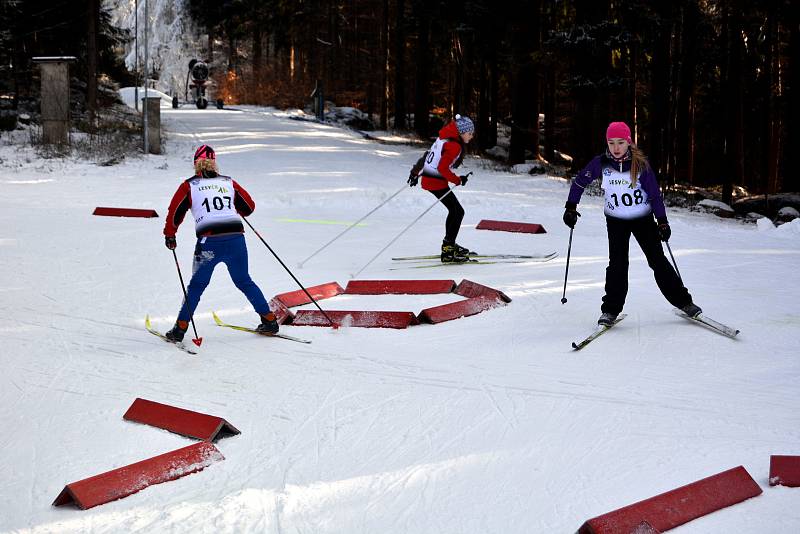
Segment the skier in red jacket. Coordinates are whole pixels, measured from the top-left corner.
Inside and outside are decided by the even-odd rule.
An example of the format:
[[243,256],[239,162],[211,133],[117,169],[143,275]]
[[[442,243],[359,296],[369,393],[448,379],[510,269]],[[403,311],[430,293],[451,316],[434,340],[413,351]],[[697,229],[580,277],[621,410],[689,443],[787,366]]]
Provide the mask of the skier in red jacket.
[[261,322],[256,329],[260,334],[276,334],[280,328],[262,292],[249,275],[247,250],[240,216],[248,216],[255,210],[255,203],[246,190],[230,177],[219,175],[214,149],[207,145],[202,145],[194,154],[195,175],[183,181],[175,193],[170,204],[163,233],[166,247],[173,251],[176,247],[176,233],[187,212],[191,212],[194,221],[197,240],[193,265],[193,275],[187,289],[187,298],[182,304],[175,326],[165,334],[170,341],[181,342],[201,296],[208,285],[215,267],[220,263],[225,263],[235,286],[243,292],[261,318]]
[[[449,184],[465,186],[469,175],[457,175],[452,171],[461,165],[465,154],[465,145],[471,141],[474,135],[474,125],[472,120],[465,116],[456,115],[454,120],[445,125],[439,132],[439,136],[424,157],[424,164],[421,170],[422,188],[433,193],[448,210],[445,226],[446,231],[441,248],[441,262],[446,263],[458,263],[468,261],[470,250],[457,244],[456,240],[464,214],[464,210],[455,195],[450,189]],[[409,180],[412,186],[416,184],[416,176]]]

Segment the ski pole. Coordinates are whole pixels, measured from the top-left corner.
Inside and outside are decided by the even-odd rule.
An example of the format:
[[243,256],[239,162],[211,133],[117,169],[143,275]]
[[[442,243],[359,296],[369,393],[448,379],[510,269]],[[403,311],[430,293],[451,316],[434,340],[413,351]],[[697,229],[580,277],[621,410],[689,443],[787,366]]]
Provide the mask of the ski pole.
[[251,229],[277,260],[280,264],[290,275],[307,296],[314,304],[329,322],[333,329],[338,329],[338,325],[334,322],[320,306],[303,285],[295,276],[275,252],[252,225],[245,216],[243,219]]
[[566,265],[564,285],[561,303],[564,304],[567,302],[567,298],[565,297],[567,282],[568,272],[570,260],[571,248],[574,227],[570,228],[570,232],[568,249]]
[[680,273],[678,269],[678,267],[672,252],[669,244],[668,241],[663,242],[666,244],[668,250],[674,266],[676,272],[678,276],[682,283],[682,278]]
[[298,263],[298,267],[302,268],[304,264],[331,244],[368,217],[391,200],[403,191],[409,187],[405,185],[381,203],[358,220],[349,226],[302,261]]
[[446,196],[452,192],[452,189],[451,189],[441,197],[437,198],[437,200],[427,208],[413,221],[398,234],[384,247],[357,272],[351,275],[351,278],[354,278],[362,272],[376,259],[409,229]]
[[192,340],[197,346],[200,346],[202,342],[202,338],[198,336],[195,323],[193,317],[193,311],[189,310],[188,296],[186,288],[183,280],[181,271],[175,250],[176,249],[172,249],[173,254],[180,281],[184,296],[187,309],[190,313],[190,320],[195,336]]

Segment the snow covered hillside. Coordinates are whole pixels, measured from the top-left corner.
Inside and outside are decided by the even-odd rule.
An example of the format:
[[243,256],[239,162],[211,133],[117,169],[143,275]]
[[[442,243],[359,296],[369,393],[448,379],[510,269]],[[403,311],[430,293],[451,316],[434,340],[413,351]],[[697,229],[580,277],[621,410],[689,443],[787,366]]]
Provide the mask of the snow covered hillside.
[[[467,212],[458,242],[483,253],[560,252],[551,262],[392,271],[391,256],[437,253],[442,238],[445,210],[437,206],[361,275],[360,279],[468,279],[502,290],[514,300],[509,305],[456,321],[401,330],[283,327],[284,332],[314,341],[305,345],[218,328],[210,317],[212,309],[232,323],[255,325],[258,319],[221,266],[199,304],[196,325],[204,340],[198,356],[189,356],[143,330],[146,313],[163,332],[172,325],[183,297],[175,266],[161,234],[168,202],[181,180],[191,174],[193,148],[204,142],[216,147],[221,169],[248,189],[258,205],[249,220],[290,268],[402,186],[421,150],[378,144],[336,127],[294,120],[275,110],[244,108],[239,111],[162,110],[169,137],[165,155],[132,158],[113,168],[72,160],[39,160],[31,150],[0,142],[4,194],[0,200],[0,338],[3,350],[0,384],[0,474],[0,532],[542,533],[572,533],[587,519],[742,464],[765,491],[762,495],[674,529],[678,534],[794,532],[800,530],[800,489],[768,486],[769,456],[800,454],[800,365],[796,346],[800,331],[800,234],[671,209],[672,249],[690,292],[710,317],[742,329],[733,341],[676,316],[660,294],[637,245],[632,243],[627,319],[579,353],[569,346],[591,331],[599,314],[608,248],[600,198],[584,197],[573,241],[566,305],[560,303],[569,230],[560,221],[569,184],[559,179],[488,171],[480,160],[466,158],[465,169],[475,171],[467,186],[456,191]],[[65,484],[188,445],[190,441],[165,431],[124,421],[122,415],[136,396],[224,417],[243,432],[216,444],[226,458],[203,471],[86,511],[50,505]],[[406,191],[295,273],[306,286],[337,280],[341,285],[435,199],[418,187]],[[293,281],[248,229],[250,272],[268,297],[297,288]],[[326,308],[413,310],[450,301],[448,296],[340,297],[320,302]],[[549,233],[530,235],[475,230],[481,218],[541,223]],[[157,220],[92,216],[96,206],[156,209]],[[194,241],[191,220],[178,233],[178,259],[188,280]]]

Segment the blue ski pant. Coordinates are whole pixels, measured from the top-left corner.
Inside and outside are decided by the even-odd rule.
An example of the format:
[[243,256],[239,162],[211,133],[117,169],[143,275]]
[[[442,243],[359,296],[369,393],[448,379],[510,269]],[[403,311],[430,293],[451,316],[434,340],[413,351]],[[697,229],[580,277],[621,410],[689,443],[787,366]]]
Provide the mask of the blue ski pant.
[[224,263],[227,267],[232,280],[237,288],[242,291],[257,313],[261,315],[269,313],[270,308],[262,292],[249,275],[248,268],[248,256],[244,234],[235,235],[211,236],[200,238],[195,249],[192,278],[187,288],[187,297],[182,306],[178,316],[178,320],[189,321],[200,300],[202,294],[208,285],[215,267],[220,263]]

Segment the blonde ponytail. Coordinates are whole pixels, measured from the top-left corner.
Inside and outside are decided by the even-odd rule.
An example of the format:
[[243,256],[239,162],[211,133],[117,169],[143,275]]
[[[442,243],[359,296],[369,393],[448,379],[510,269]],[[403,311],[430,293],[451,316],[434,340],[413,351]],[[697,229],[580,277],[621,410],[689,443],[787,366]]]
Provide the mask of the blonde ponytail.
[[631,182],[631,186],[635,188],[639,173],[647,169],[649,165],[647,158],[641,149],[632,144],[630,145],[631,153],[631,166],[630,170]]
[[195,172],[196,176],[202,176],[209,171],[217,174],[219,173],[217,165],[215,159],[203,158],[195,160],[194,164]]

